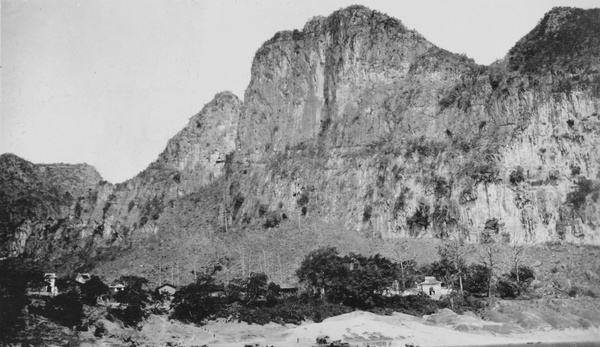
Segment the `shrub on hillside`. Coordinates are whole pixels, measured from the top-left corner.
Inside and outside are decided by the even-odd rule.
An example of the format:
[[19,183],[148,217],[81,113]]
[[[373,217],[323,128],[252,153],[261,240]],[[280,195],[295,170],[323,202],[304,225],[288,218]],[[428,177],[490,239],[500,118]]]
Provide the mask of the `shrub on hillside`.
[[136,328],[144,320],[150,315],[141,305],[137,304],[130,304],[124,307],[112,308],[108,311],[114,316],[123,322],[125,326]]
[[83,311],[83,305],[77,293],[75,292],[67,292],[50,299],[43,311],[41,314],[53,321],[67,327],[71,327],[79,325],[84,316]]
[[111,309],[108,311],[124,323],[127,326],[132,327],[136,327],[145,319],[149,316],[149,314],[146,309],[147,305],[150,301],[150,295],[144,290],[144,286],[149,282],[146,278],[135,276],[122,276],[119,280],[126,285],[125,289],[115,294],[115,298],[119,303],[124,304],[120,307]]
[[440,301],[440,306],[449,308],[458,314],[462,314],[467,311],[476,313],[481,311],[487,306],[487,302],[483,299],[468,295],[461,295],[457,292],[456,292],[444,297]]
[[428,205],[421,203],[413,215],[413,216],[407,218],[407,223],[410,228],[410,232],[411,236],[418,236],[420,230],[425,229],[430,225],[430,221],[429,217],[430,208]]
[[585,177],[581,177],[577,183],[576,189],[567,195],[567,202],[573,205],[574,209],[578,209],[583,206],[586,202],[587,196],[591,194],[594,201],[597,201],[600,196],[600,184],[599,184],[593,180],[587,179]]
[[487,286],[490,274],[489,270],[486,266],[479,264],[472,264],[466,269],[463,285],[464,290],[470,294],[480,295],[482,294],[486,294],[488,289]]
[[520,167],[517,167],[515,171],[511,172],[511,173],[509,176],[509,181],[512,183],[510,184],[516,185],[519,183],[524,181],[525,177],[524,175],[523,168],[519,166]]
[[97,276],[93,275],[88,281],[81,286],[81,298],[83,303],[92,306],[96,305],[98,297],[105,294],[109,294],[109,289],[107,285],[103,283],[101,279]]
[[531,267],[523,266],[519,266],[518,268],[518,272],[514,269],[511,270],[510,274],[510,278],[522,286],[527,285],[536,278],[535,277],[534,271]]
[[498,295],[502,298],[507,298],[514,299],[520,295],[520,289],[518,284],[509,276],[506,275],[499,279],[496,285],[496,291]]

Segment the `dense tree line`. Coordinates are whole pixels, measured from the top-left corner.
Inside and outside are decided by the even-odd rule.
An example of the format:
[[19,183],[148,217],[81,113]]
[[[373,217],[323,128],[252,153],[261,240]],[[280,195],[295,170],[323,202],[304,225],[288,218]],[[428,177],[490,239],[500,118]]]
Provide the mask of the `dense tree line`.
[[[469,310],[476,311],[484,307],[484,301],[480,298],[490,293],[492,271],[484,264],[472,264],[467,266],[463,256],[471,250],[458,243],[446,242],[439,247],[440,260],[419,267],[414,260],[397,262],[378,255],[368,256],[352,253],[341,256],[335,247],[325,247],[313,251],[306,256],[296,273],[301,287],[299,295],[283,295],[278,285],[268,281],[267,275],[254,273],[247,278],[232,280],[226,284],[216,282],[215,275],[221,269],[218,265],[211,272],[198,277],[196,282],[182,288],[174,295],[172,318],[202,325],[207,319],[224,318],[262,324],[270,322],[297,323],[307,319],[317,322],[325,318],[358,309],[381,313],[389,313],[395,311],[416,315],[431,314],[441,308],[449,307],[458,312]],[[520,265],[519,270],[503,275],[495,284],[495,293],[504,298],[514,298],[520,295],[533,278],[533,270]],[[426,276],[434,276],[448,284],[455,292],[437,301],[424,294],[401,296],[398,291],[414,288]]]
[[[492,232],[485,245],[481,262],[469,265],[465,261],[465,255],[473,250],[466,245],[456,242],[445,242],[438,248],[439,260],[419,267],[414,259],[395,261],[379,255],[368,256],[352,253],[341,256],[335,247],[326,247],[314,250],[305,257],[296,273],[300,286],[298,293],[284,292],[263,273],[252,273],[249,277],[232,279],[225,284],[217,280],[221,265],[216,265],[209,272],[197,274],[196,282],[179,288],[172,300],[147,289],[148,279],[134,276],[121,276],[120,281],[126,286],[123,291],[111,294],[108,287],[99,277],[94,276],[82,286],[60,279],[56,282],[62,293],[56,297],[38,298],[45,304],[28,307],[30,313],[42,315],[64,326],[85,328],[84,306],[96,306],[101,298],[118,303],[106,309],[106,318],[120,321],[126,326],[137,328],[151,314],[170,314],[171,318],[194,324],[204,324],[208,319],[220,318],[262,324],[270,322],[298,324],[305,320],[320,321],[326,318],[359,309],[386,314],[395,311],[416,315],[431,314],[439,309],[448,307],[460,313],[466,310],[476,311],[483,308],[484,302],[481,297],[495,294],[503,298],[515,298],[521,296],[534,278],[533,269],[520,265],[519,252],[513,249],[510,258],[513,265],[511,272],[496,276],[491,264],[498,263],[496,245]],[[0,337],[6,341],[23,327],[22,312],[32,301],[27,295],[28,288],[44,285],[43,272],[34,265],[15,260],[0,261],[0,276],[11,281],[0,281]],[[422,293],[404,296],[398,294],[407,289],[413,289],[426,276],[434,276],[454,289],[453,293],[437,301]]]

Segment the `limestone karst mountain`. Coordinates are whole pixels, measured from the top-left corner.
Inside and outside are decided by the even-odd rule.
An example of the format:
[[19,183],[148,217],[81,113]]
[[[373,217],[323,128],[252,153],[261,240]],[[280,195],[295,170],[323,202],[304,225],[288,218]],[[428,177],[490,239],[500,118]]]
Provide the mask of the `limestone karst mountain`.
[[[489,66],[476,65],[470,58],[440,49],[396,19],[358,5],[339,10],[325,18],[312,18],[303,29],[278,33],[257,50],[252,66],[252,75],[243,102],[230,93],[220,93],[171,140],[156,162],[131,180],[114,185],[97,180],[70,192],[74,198],[53,209],[45,209],[47,199],[57,199],[64,190],[49,188],[53,195],[34,200],[34,190],[26,190],[27,200],[13,194],[2,195],[2,214],[17,200],[49,213],[14,216],[2,224],[3,248],[12,255],[30,255],[50,260],[70,256],[72,267],[120,257],[129,265],[169,258],[174,253],[232,259],[242,262],[251,252],[243,247],[248,235],[268,234],[277,237],[260,239],[264,247],[277,249],[284,238],[298,234],[301,249],[318,246],[292,230],[337,226],[341,231],[330,242],[368,242],[402,238],[444,238],[459,235],[475,243],[483,229],[520,242],[533,243],[561,240],[585,244],[600,244],[600,81],[600,10],[555,8],[501,60]],[[1,160],[3,192],[13,178],[3,173],[15,171],[17,159]],[[64,186],[57,179],[47,187]],[[67,247],[53,247],[59,238]],[[51,216],[59,225],[43,222]]]

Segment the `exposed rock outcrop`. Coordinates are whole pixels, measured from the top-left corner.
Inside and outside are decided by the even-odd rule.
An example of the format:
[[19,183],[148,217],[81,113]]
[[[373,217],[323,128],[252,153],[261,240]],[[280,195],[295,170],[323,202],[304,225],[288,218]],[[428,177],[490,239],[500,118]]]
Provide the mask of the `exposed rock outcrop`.
[[[311,20],[302,31],[283,32],[266,42],[256,55],[239,130],[240,151],[236,155],[240,166],[254,176],[234,176],[233,181],[242,183],[237,194],[247,199],[243,209],[246,215],[261,208],[299,217],[309,214],[344,223],[349,228],[380,237],[445,237],[458,233],[475,242],[488,221],[499,220],[497,232],[509,234],[512,239],[532,243],[554,240],[600,244],[598,217],[599,158],[594,149],[600,144],[599,95],[598,10],[556,9],[547,14],[539,25],[516,45],[505,59],[487,67],[478,66],[468,59],[439,49],[394,19],[359,6],[340,10],[328,17]],[[549,59],[546,54],[549,41],[555,46]],[[572,37],[570,42],[553,41]],[[543,58],[544,69],[537,62]]]
[[105,219],[110,217],[113,228],[118,223],[117,229],[128,233],[135,230],[153,233],[157,231],[153,222],[157,219],[164,208],[174,200],[192,193],[221,176],[224,172],[227,155],[236,149],[236,138],[242,102],[230,92],[223,92],[216,95],[214,99],[203,108],[201,112],[191,118],[187,126],[171,139],[158,159],[145,170],[132,179],[117,185],[105,203]]

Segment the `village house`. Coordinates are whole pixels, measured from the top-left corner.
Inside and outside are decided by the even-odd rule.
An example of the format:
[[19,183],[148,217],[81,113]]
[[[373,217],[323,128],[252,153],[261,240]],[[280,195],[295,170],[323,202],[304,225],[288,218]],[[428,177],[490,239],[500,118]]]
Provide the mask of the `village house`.
[[77,282],[81,284],[84,284],[91,279],[91,277],[89,273],[77,273],[75,280]]
[[168,283],[165,283],[158,287],[157,287],[156,291],[160,294],[168,296],[173,296],[177,290],[177,289],[175,286]]
[[54,296],[58,295],[58,289],[56,286],[56,279],[57,277],[55,273],[44,273],[44,280],[43,284],[28,288],[26,293],[29,295],[50,296]]
[[280,290],[280,294],[286,296],[293,296],[297,295],[299,290],[298,287],[294,287],[291,286],[287,287],[281,287]]
[[420,290],[431,298],[435,300],[439,300],[442,295],[446,295],[451,294],[452,290],[443,286],[443,282],[439,281],[433,276],[426,276],[424,282],[418,284]]
[[46,292],[53,296],[55,296],[58,294],[58,290],[56,286],[56,279],[57,277],[55,273],[45,273],[44,275],[44,279],[47,284],[46,288]]
[[125,289],[125,285],[123,283],[117,282],[112,282],[108,287],[112,293],[117,293],[124,290]]

